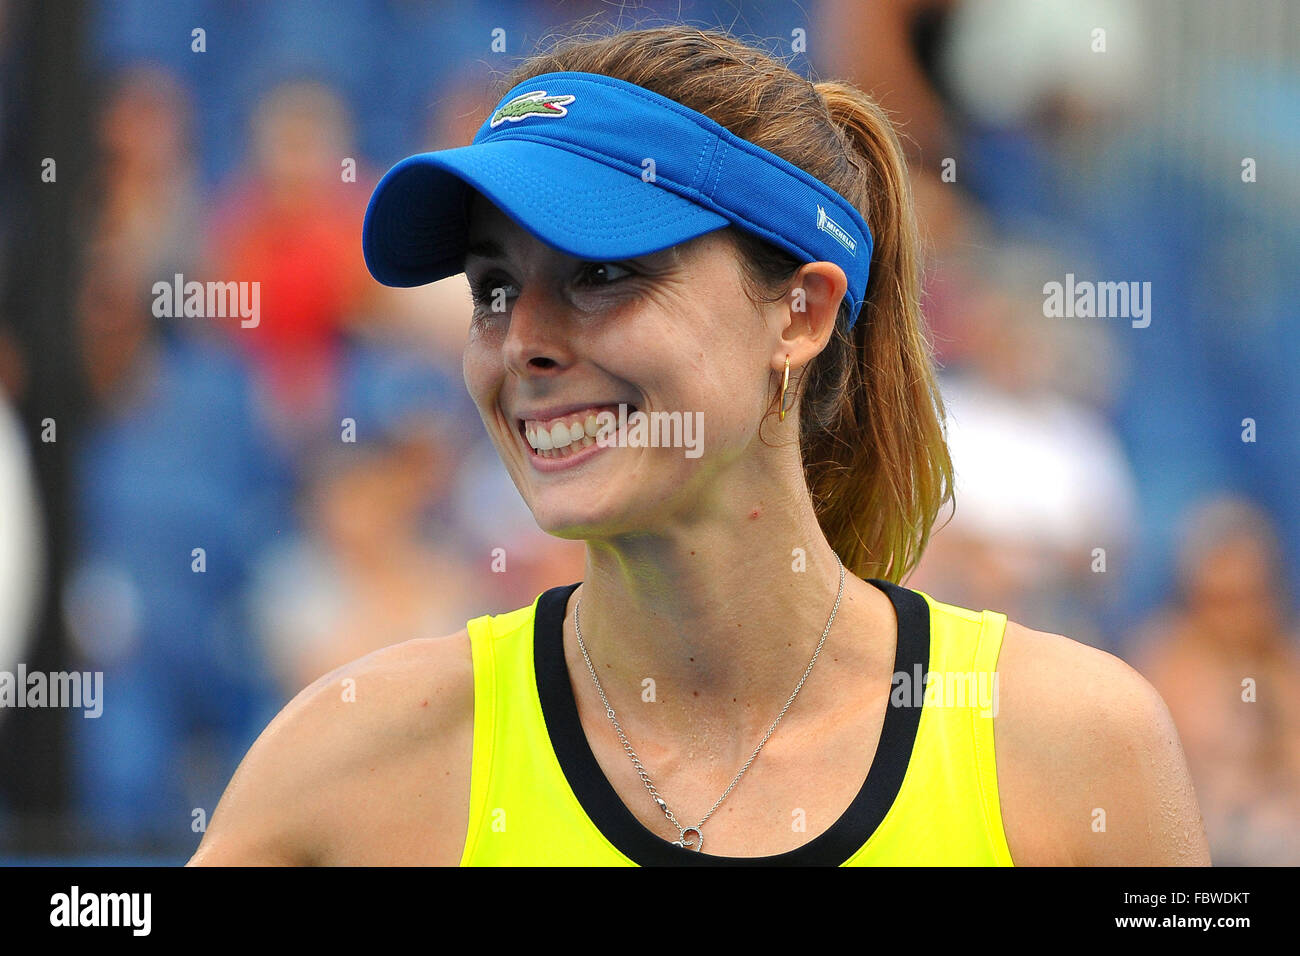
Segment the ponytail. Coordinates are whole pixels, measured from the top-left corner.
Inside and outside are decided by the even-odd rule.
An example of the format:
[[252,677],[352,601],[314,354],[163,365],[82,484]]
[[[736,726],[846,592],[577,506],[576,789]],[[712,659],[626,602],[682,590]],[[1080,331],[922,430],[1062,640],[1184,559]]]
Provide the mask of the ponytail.
[[[822,374],[822,361],[810,377],[807,402],[813,412],[800,421],[806,475],[823,531],[844,562],[860,576],[900,582],[918,563],[940,510],[952,498],[953,470],[943,430],[944,411],[921,309],[920,246],[909,175],[898,138],[887,116],[869,96],[851,85],[830,81],[814,84],[832,122],[843,137],[845,154],[855,170],[857,189],[851,196],[871,227],[875,241],[866,301],[841,365],[847,379],[839,389],[828,389],[819,379],[839,379],[840,374]],[[837,331],[847,326],[847,305],[837,324]]]

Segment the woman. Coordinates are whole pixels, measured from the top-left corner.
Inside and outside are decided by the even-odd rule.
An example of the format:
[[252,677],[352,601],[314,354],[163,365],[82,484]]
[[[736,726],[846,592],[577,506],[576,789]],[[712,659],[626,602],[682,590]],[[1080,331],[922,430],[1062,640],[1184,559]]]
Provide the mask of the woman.
[[[897,586],[922,552],[952,479],[918,299],[918,246],[905,167],[889,121],[864,93],[839,83],[812,83],[725,34],[681,27],[569,42],[522,65],[470,146],[405,159],[378,184],[365,222],[366,263],[382,283],[411,286],[465,270],[476,300],[463,371],[488,433],[541,528],[588,544],[584,581],[543,592],[531,606],[470,621],[458,634],[390,646],[321,678],[290,703],[248,752],[191,863],[676,864],[1208,864],[1206,841],[1176,733],[1162,700],[1134,670],[1104,652]],[[670,420],[676,448],[634,439],[637,414]],[[685,426],[703,424],[691,449]]]

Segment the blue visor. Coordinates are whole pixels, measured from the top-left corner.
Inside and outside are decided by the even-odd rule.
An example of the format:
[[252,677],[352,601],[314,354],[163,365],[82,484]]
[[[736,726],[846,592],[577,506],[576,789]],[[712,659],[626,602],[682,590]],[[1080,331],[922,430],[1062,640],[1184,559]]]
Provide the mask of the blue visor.
[[399,162],[381,179],[370,200],[363,226],[363,252],[369,272],[385,286],[420,286],[464,271],[468,201],[475,189],[538,239],[566,254],[586,260],[609,261],[647,255],[732,224],[783,249],[802,262],[829,261],[840,265],[847,277],[851,328],[864,301],[873,243],[867,223],[854,206],[824,183],[783,159],[739,137],[702,114],[640,86],[606,76],[581,72],[554,72],[533,77],[507,92],[467,146],[414,155]]

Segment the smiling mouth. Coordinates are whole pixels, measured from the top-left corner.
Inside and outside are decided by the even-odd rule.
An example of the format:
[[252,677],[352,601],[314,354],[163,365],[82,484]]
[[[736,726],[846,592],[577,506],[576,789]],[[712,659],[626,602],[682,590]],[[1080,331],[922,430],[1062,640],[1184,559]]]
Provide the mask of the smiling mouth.
[[[564,425],[553,426],[551,432],[546,432],[542,439],[538,440],[538,431],[533,431],[534,438],[530,440],[526,421],[516,418],[516,429],[532,457],[547,460],[561,460],[576,455],[596,443],[596,434],[600,430],[593,419],[607,412],[617,417],[617,405],[609,406],[593,406],[594,410],[583,421],[575,417],[570,420],[568,433],[564,432]],[[639,409],[634,405],[623,402],[628,420]],[[535,440],[540,444],[550,444],[551,448],[540,448],[535,445]],[[568,441],[563,444],[557,444],[556,439]]]

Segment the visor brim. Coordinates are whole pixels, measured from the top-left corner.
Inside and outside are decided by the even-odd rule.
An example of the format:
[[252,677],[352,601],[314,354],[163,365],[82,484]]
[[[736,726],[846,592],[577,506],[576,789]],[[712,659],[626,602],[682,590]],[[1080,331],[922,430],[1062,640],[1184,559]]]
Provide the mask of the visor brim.
[[477,144],[411,156],[394,166],[379,182],[367,207],[363,228],[363,248],[366,265],[376,280],[388,286],[409,287],[436,281],[463,272],[468,228],[467,202],[475,189],[538,240],[564,253],[585,260],[614,260],[646,255],[727,226],[730,220],[650,180],[572,151],[543,143],[515,139]]

